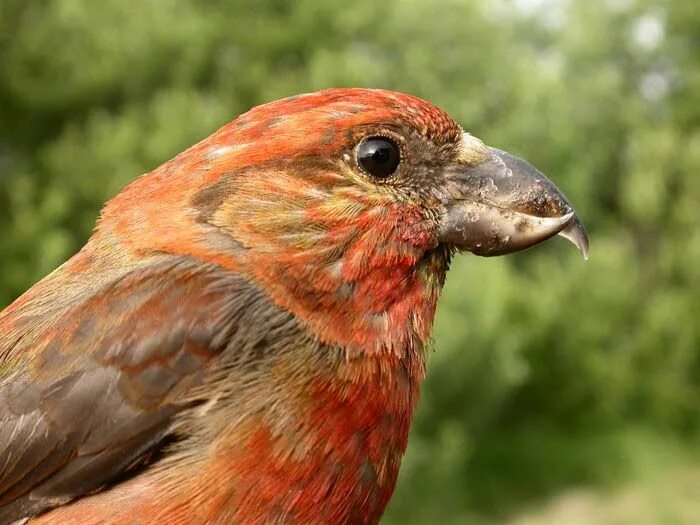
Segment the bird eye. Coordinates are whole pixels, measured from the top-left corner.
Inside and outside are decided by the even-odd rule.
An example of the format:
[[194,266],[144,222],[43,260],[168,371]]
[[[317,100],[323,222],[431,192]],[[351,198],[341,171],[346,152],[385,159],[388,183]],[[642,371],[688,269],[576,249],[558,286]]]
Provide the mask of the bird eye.
[[383,179],[393,174],[396,170],[400,162],[400,155],[398,146],[392,141],[384,137],[370,137],[363,140],[357,147],[357,163],[365,172],[374,177]]

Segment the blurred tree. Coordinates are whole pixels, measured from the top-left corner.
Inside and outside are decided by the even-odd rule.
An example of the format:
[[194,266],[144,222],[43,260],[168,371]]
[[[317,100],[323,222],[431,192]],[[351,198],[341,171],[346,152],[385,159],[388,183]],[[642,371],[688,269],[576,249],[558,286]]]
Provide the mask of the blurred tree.
[[700,198],[700,12],[692,0],[635,0],[323,1],[151,0],[136,4],[115,0],[3,0],[0,9],[0,302],[6,304],[76,251],[88,237],[101,204],[134,177],[158,165],[254,104],[292,94],[334,86],[376,86],[414,93],[440,105],[483,139],[526,157],[557,181],[578,208],[592,234],[591,261],[584,266],[570,249],[553,242],[533,252],[487,261],[465,256],[455,261],[440,309],[429,375],[398,490],[386,523],[491,522],[519,505],[573,484],[614,482],[645,464],[666,461],[661,449],[693,441],[700,427],[700,222],[697,215]]

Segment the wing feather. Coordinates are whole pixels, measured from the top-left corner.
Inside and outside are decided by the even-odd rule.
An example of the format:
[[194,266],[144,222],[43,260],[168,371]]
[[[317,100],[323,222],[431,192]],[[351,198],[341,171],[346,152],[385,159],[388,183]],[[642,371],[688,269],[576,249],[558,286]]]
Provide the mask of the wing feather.
[[37,327],[30,319],[42,318],[36,310],[22,310],[0,319],[0,332],[9,331],[13,347],[0,353],[0,427],[0,523],[36,514],[72,499],[100,489],[130,469],[145,462],[164,439],[175,415],[188,406],[187,392],[200,383],[204,367],[218,356],[228,341],[234,322],[229,305],[236,292],[237,278],[214,267],[205,267],[186,261],[164,261],[135,271],[106,284],[80,301],[72,301],[68,310],[46,305],[52,320],[42,319],[42,330],[25,338],[22,330]]

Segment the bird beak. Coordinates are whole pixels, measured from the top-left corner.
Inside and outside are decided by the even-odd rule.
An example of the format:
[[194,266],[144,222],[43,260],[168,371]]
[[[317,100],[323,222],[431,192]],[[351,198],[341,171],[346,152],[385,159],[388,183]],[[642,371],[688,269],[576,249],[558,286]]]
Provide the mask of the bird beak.
[[510,253],[532,247],[557,234],[573,243],[587,261],[589,244],[585,229],[570,203],[555,185],[540,172],[527,162],[498,149],[486,147],[486,160],[474,166],[461,165],[449,170],[446,175],[447,197],[439,231],[439,241],[453,244],[460,250],[470,251],[477,255],[492,256]]

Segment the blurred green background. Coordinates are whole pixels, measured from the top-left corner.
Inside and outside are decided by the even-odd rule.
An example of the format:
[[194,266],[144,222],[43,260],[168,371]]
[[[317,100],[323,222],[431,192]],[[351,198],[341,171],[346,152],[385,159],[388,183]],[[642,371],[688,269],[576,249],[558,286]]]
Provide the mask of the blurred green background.
[[529,159],[565,190],[589,229],[592,256],[587,264],[560,238],[527,253],[489,260],[464,255],[454,263],[439,310],[429,374],[396,494],[382,523],[589,524],[700,523],[700,85],[700,9],[696,0],[327,1],[123,0],[1,0],[0,5],[0,307],[77,251],[89,235],[101,204],[134,177],[153,168],[253,105],[290,95],[335,86],[375,86],[412,93],[438,104],[484,141]]

